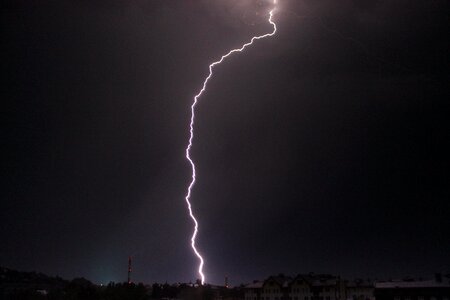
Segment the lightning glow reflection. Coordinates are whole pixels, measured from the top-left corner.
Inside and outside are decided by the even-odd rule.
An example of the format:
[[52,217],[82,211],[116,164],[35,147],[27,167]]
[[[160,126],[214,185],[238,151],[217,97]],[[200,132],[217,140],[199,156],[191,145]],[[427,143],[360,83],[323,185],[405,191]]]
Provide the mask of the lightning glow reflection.
[[273,4],[274,6],[270,12],[268,21],[273,27],[273,31],[263,35],[252,37],[250,41],[244,44],[239,48],[233,49],[221,57],[220,60],[214,62],[209,65],[209,73],[204,81],[201,89],[194,98],[191,107],[190,132],[189,142],[186,151],[186,158],[192,166],[192,179],[188,187],[186,196],[185,197],[190,216],[194,223],[194,230],[191,239],[191,246],[195,254],[199,260],[198,273],[201,278],[201,284],[205,284],[205,276],[203,272],[204,260],[200,253],[196,247],[196,237],[198,233],[198,222],[193,213],[192,206],[190,201],[192,189],[196,181],[196,170],[195,165],[190,155],[190,151],[193,144],[194,131],[195,109],[199,98],[206,89],[208,81],[210,80],[213,74],[213,68],[217,65],[221,64],[225,59],[234,53],[243,51],[247,47],[253,44],[254,41],[275,35],[277,29],[276,24],[273,20],[273,15],[276,8],[277,0],[273,0]]

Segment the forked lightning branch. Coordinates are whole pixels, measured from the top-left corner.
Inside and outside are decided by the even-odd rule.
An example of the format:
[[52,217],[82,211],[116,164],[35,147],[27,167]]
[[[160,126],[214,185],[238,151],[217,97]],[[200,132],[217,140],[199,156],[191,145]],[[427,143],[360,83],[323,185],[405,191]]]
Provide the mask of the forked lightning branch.
[[204,260],[196,246],[196,239],[199,228],[198,222],[194,215],[191,203],[191,193],[196,181],[196,170],[194,162],[190,155],[190,151],[193,144],[194,132],[195,108],[199,99],[207,87],[208,82],[212,77],[214,68],[230,56],[235,53],[244,51],[249,46],[253,44],[257,40],[273,36],[277,30],[276,24],[273,20],[273,15],[276,8],[277,0],[273,0],[273,7],[269,14],[268,22],[273,26],[273,31],[263,35],[252,37],[250,41],[244,44],[239,48],[230,50],[227,54],[223,55],[219,60],[214,62],[209,65],[209,73],[204,81],[201,89],[193,99],[193,102],[191,106],[190,131],[189,141],[186,150],[186,157],[190,164],[192,169],[192,179],[188,187],[185,198],[190,216],[194,224],[194,230],[191,239],[191,246],[195,254],[199,260],[198,273],[200,276],[202,286],[205,282],[205,276],[203,272]]

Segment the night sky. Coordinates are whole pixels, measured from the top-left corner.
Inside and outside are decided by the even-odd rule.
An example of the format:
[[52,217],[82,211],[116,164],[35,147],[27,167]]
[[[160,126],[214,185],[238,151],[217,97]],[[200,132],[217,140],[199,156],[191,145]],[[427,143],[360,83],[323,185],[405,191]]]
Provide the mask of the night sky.
[[[278,35],[257,42],[243,54],[236,55],[215,69],[214,77],[197,107],[193,157],[197,164],[198,180],[191,199],[200,224],[198,246],[205,259],[206,282],[222,283],[226,274],[234,285],[280,273],[330,272],[346,277],[385,278],[404,276],[429,276],[438,271],[450,270],[450,146],[450,103],[450,28],[450,1],[281,0],[274,19],[278,25]],[[34,270],[70,279],[83,276],[97,283],[126,280],[128,255],[133,255],[133,281],[154,282],[195,281],[198,261],[190,249],[191,222],[184,199],[191,169],[184,156],[187,142],[191,102],[208,72],[208,65],[226,52],[273,28],[266,21],[271,2],[247,0],[172,1],[164,0],[26,1],[4,0],[1,10],[2,130],[2,166],[0,224],[0,266],[26,271]]]

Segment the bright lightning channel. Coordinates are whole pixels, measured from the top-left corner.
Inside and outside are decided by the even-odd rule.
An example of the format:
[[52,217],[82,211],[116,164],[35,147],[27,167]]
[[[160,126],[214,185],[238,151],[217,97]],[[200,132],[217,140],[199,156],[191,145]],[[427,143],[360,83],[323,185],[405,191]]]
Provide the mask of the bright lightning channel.
[[194,230],[191,239],[191,246],[195,254],[199,260],[198,273],[201,278],[201,284],[205,284],[205,276],[203,272],[204,260],[200,253],[197,249],[195,243],[198,232],[198,222],[193,213],[192,206],[190,200],[192,189],[196,181],[196,170],[195,165],[190,155],[190,151],[193,144],[194,131],[195,109],[199,98],[206,89],[208,81],[210,80],[213,74],[213,68],[217,65],[221,64],[225,59],[234,53],[243,51],[244,49],[253,44],[254,41],[272,36],[276,34],[277,28],[276,24],[273,20],[273,15],[276,8],[277,0],[273,0],[273,4],[274,6],[270,12],[268,21],[273,27],[273,31],[269,33],[251,38],[250,42],[244,44],[239,48],[233,49],[221,57],[220,60],[214,62],[209,65],[209,73],[204,81],[201,89],[194,98],[191,107],[190,132],[189,142],[186,151],[186,158],[191,165],[192,169],[191,181],[188,187],[185,198],[188,208],[190,216],[194,223]]

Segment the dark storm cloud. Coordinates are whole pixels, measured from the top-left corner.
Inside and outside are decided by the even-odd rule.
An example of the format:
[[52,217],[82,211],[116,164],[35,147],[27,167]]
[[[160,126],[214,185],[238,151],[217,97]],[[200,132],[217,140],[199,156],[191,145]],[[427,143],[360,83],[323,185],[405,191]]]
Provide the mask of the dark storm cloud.
[[[281,1],[276,19],[280,29],[276,37],[262,41],[242,55],[234,57],[219,68],[199,104],[193,155],[198,165],[199,181],[193,192],[194,207],[200,221],[199,247],[205,255],[208,281],[219,282],[228,274],[234,284],[280,272],[330,271],[350,276],[426,275],[448,264],[448,166],[448,69],[448,2],[440,1]],[[188,106],[206,74],[209,63],[253,36],[270,30],[263,15],[251,15],[252,8],[264,10],[262,1],[76,1],[50,2],[7,2],[2,10],[2,50],[5,147],[2,192],[0,265],[26,270],[36,270],[69,277],[84,276],[98,282],[125,280],[127,256],[135,254],[135,280],[156,281],[195,280],[196,262],[188,245],[192,228],[183,199],[190,172],[183,156],[187,138]]]
[[[427,7],[428,16],[423,15],[423,6],[420,2],[405,7],[388,5],[320,4],[284,5],[277,20],[281,29],[277,38],[264,43],[270,50],[251,49],[248,55],[222,67],[223,73],[211,85],[209,100],[200,107],[199,121],[207,124],[198,129],[200,148],[199,173],[205,172],[208,179],[199,183],[197,199],[208,199],[203,215],[207,233],[199,237],[210,258],[210,269],[217,270],[224,259],[229,262],[223,273],[235,273],[243,261],[253,276],[279,268],[287,272],[319,270],[353,274],[364,272],[361,265],[368,265],[369,273],[382,276],[389,268],[394,275],[439,269],[442,263],[423,262],[418,268],[407,267],[424,255],[442,257],[447,218],[436,210],[447,211],[445,180],[448,176],[442,167],[436,167],[431,156],[447,163],[446,150],[437,145],[447,139],[442,128],[449,127],[443,112],[447,111],[445,77],[440,76],[449,69],[446,55],[445,13],[436,6]],[[309,11],[303,18],[301,7],[307,7]],[[228,244],[227,252],[218,245]],[[421,245],[413,252],[413,245]]]

